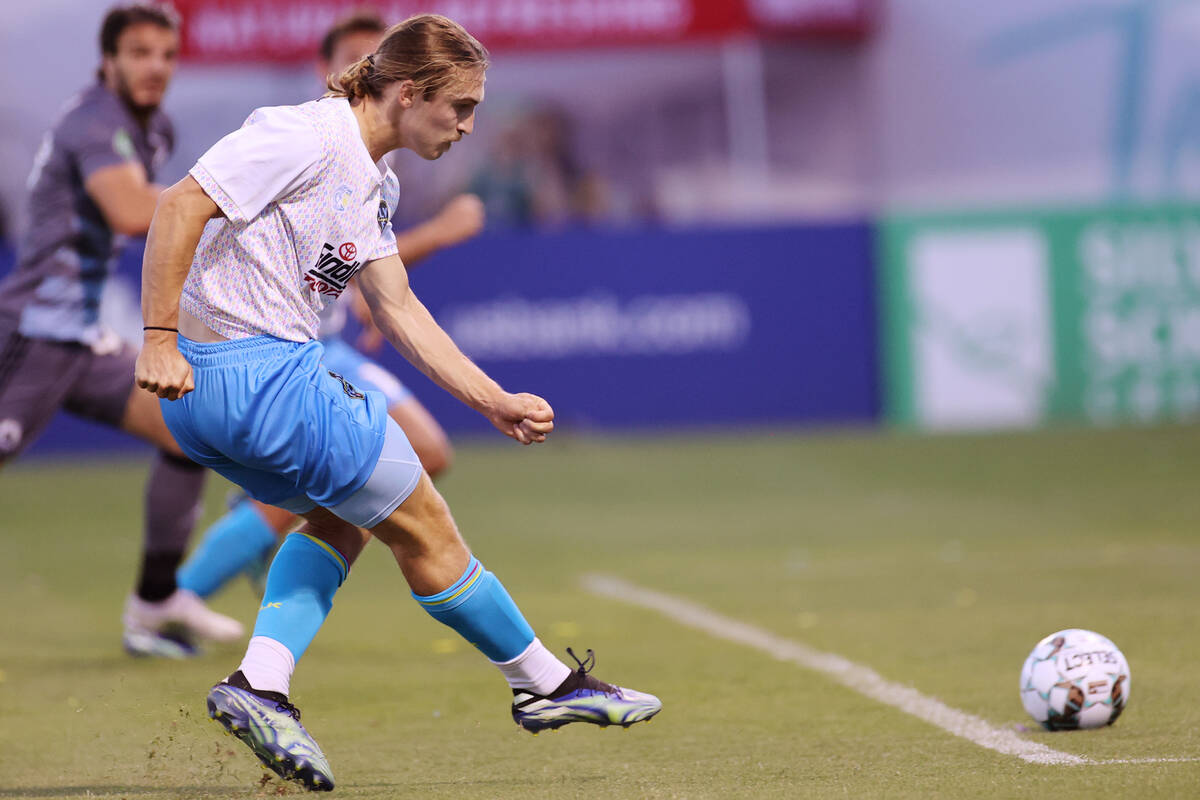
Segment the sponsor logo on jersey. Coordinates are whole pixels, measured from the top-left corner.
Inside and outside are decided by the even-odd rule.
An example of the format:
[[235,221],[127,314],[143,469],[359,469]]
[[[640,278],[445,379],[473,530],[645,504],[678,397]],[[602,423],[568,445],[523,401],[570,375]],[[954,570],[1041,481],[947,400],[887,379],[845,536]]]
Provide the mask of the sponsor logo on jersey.
[[336,298],[344,291],[349,281],[362,266],[362,262],[356,260],[357,248],[353,242],[346,242],[337,247],[329,243],[324,243],[318,261],[303,277],[305,283],[314,291],[327,297]]

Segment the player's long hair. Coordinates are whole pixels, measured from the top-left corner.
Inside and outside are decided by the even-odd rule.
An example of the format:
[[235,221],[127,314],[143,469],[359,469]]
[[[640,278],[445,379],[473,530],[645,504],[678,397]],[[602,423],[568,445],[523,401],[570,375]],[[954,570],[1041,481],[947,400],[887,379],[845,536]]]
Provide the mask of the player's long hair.
[[443,16],[431,14],[425,14],[412,17],[389,28],[376,52],[351,65],[339,75],[330,76],[327,83],[329,96],[342,96],[352,99],[367,97],[379,98],[386,85],[399,81],[412,80],[424,97],[429,98],[454,80],[462,69],[486,69],[489,63],[487,50],[459,24]]

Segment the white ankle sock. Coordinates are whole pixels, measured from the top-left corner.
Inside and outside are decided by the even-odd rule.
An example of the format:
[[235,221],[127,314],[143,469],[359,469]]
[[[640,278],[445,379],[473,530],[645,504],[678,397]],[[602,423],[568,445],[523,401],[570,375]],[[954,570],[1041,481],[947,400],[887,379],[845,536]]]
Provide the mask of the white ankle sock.
[[290,677],[295,668],[294,657],[285,645],[273,639],[263,636],[253,636],[250,641],[245,655],[239,668],[253,689],[278,692],[285,695],[289,694]]
[[526,689],[540,695],[547,695],[560,685],[570,674],[571,670],[549,651],[536,637],[531,644],[517,657],[507,662],[493,662],[504,675],[510,686],[515,689]]

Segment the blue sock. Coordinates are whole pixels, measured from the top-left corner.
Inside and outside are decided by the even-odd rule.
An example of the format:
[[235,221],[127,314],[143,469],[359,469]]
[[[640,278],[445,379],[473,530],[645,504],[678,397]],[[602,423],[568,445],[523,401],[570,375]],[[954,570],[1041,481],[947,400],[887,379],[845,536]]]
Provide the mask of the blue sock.
[[323,623],[332,606],[333,596],[347,576],[348,567],[344,558],[332,546],[305,533],[293,533],[287,537],[273,560],[267,579],[266,588],[253,634],[270,638],[283,644],[298,662]]
[[266,558],[278,540],[276,534],[258,512],[253,503],[247,501],[238,504],[206,531],[201,543],[176,573],[176,581],[179,587],[193,591],[202,598],[208,598],[255,560]]
[[472,556],[463,575],[446,590],[431,596],[412,595],[431,616],[457,632],[494,662],[510,661],[520,655],[534,640],[534,633],[503,586],[493,574],[485,570],[477,559]]

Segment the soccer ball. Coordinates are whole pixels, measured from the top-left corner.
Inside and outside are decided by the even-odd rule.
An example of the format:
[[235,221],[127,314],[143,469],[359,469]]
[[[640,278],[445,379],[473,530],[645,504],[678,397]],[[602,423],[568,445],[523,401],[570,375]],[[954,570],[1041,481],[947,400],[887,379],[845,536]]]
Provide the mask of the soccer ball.
[[1124,656],[1112,641],[1095,632],[1079,629],[1067,629],[1048,635],[1035,646],[1023,665],[1020,678],[1020,696],[1026,711],[1047,730],[1089,729],[1113,724],[1124,710],[1130,693],[1130,671]]

